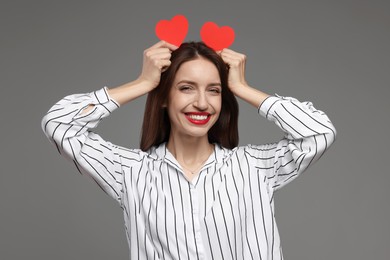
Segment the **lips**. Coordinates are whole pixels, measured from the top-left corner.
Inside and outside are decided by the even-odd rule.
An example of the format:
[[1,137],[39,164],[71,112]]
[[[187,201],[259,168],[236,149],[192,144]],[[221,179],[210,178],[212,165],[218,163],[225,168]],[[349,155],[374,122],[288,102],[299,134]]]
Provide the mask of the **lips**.
[[192,123],[198,125],[202,125],[207,124],[211,117],[211,114],[206,112],[188,112],[190,113],[185,113],[186,118]]

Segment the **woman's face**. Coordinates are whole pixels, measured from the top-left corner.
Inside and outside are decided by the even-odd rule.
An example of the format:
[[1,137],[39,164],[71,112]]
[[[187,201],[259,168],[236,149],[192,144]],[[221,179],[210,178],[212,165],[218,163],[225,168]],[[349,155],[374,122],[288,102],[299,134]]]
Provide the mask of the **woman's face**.
[[221,109],[222,97],[221,92],[222,90],[220,77],[216,66],[211,62],[203,58],[189,61],[182,64],[177,72],[169,94],[169,98],[167,106],[169,116],[171,125],[171,135],[199,137],[205,137],[210,129],[218,119]]

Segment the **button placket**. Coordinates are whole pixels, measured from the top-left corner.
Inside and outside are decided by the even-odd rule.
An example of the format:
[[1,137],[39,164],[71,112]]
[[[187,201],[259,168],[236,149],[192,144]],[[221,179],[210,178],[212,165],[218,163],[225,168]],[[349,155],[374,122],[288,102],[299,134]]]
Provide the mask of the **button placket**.
[[198,247],[198,251],[200,259],[204,259],[205,258],[204,247],[201,230],[200,220],[199,211],[199,205],[198,192],[196,186],[190,184],[190,190],[193,208],[192,209],[192,215],[194,223],[194,225],[195,239]]

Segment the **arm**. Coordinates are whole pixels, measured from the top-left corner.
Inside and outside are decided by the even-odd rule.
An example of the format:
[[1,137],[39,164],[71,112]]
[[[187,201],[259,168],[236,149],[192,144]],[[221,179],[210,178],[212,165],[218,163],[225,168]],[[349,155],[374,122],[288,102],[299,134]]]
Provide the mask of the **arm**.
[[[104,141],[100,136],[91,131],[95,128],[102,119],[110,115],[119,105],[108,96],[106,88],[91,93],[70,95],[57,102],[47,113],[42,120],[42,128],[47,137],[50,141],[57,149],[60,154],[74,163],[80,173],[85,174],[93,178],[98,185],[109,195],[116,200],[119,201],[121,197],[122,175],[121,157],[117,147],[108,142]],[[93,109],[84,114],[84,109],[89,106],[93,106]]]
[[245,70],[246,56],[242,54],[233,51],[229,49],[225,49],[219,53],[220,55],[225,62],[229,67],[229,72],[228,81],[229,87],[234,94],[236,96],[242,99],[252,105],[258,108],[263,101],[269,97],[269,95],[248,85],[245,79]]
[[[149,92],[155,88],[159,83],[161,77],[161,73],[171,64],[170,60],[171,54],[173,50],[177,49],[177,46],[161,41],[144,51],[143,60],[143,65],[141,74],[137,80],[124,84],[115,88],[108,89],[107,94],[121,106]],[[86,113],[94,107],[91,104],[84,112]]]
[[276,143],[265,145],[249,145],[246,151],[254,158],[258,158],[255,161],[256,166],[267,176],[266,180],[269,186],[273,190],[278,189],[293,180],[306,170],[315,162],[321,158],[335,140],[336,136],[336,131],[332,123],[324,112],[316,109],[311,102],[301,102],[294,98],[289,97],[271,96],[263,102],[259,108],[259,113],[267,119],[273,122],[283,131],[285,135],[283,139]]
[[91,93],[70,95],[64,98],[55,104],[42,119],[42,128],[48,138],[56,147],[60,154],[73,162],[81,173],[91,176],[100,187],[108,194],[115,199],[119,201],[121,197],[123,168],[139,159],[140,154],[139,151],[125,149],[114,145],[104,140],[92,131],[99,123],[104,118],[108,116],[116,109],[122,105],[148,92],[157,86],[160,79],[161,71],[170,64],[169,57],[170,59],[171,46],[163,42],[159,42],[144,52],[144,63],[142,73],[138,79],[132,82],[116,88],[110,89],[105,88]]
[[137,80],[109,90],[108,94],[121,105],[122,105],[153,90],[159,84],[162,72],[171,64],[170,58],[173,50],[177,49],[177,47],[164,41],[161,41],[144,51],[143,62],[143,66],[141,74]]
[[323,154],[335,140],[336,130],[326,114],[319,110],[315,109],[311,102],[300,102],[294,98],[290,98],[271,96],[253,88],[248,85],[245,80],[245,55],[240,54],[228,49],[221,51],[221,56],[230,67],[229,74],[229,86],[235,95],[241,98],[259,109],[259,113],[269,120],[274,122],[285,134],[285,138],[277,143],[266,145],[250,145],[245,149],[250,158],[254,159],[254,163],[259,171],[263,173],[267,176],[266,180],[272,190],[279,188],[295,178],[323,155]]

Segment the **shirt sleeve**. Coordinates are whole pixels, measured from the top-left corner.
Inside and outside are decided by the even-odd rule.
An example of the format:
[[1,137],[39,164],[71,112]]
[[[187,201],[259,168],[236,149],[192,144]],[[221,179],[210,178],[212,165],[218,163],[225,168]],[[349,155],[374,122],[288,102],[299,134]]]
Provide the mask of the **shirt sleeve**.
[[[76,94],[65,97],[53,106],[42,119],[42,128],[47,137],[55,146],[60,154],[72,161],[73,161],[80,173],[90,176],[107,194],[119,202],[121,200],[123,177],[121,148],[110,143],[104,140],[97,134],[90,130],[95,128],[101,120],[111,114],[119,105],[109,97],[106,87],[95,92],[84,94]],[[91,105],[94,107],[88,112],[82,112]]]
[[333,125],[325,113],[315,108],[311,102],[300,102],[296,99],[291,97],[282,97],[277,95],[268,97],[260,106],[258,111],[260,115],[273,122],[284,132],[284,138],[278,142],[264,145],[249,145],[246,150],[250,157],[255,158],[255,162],[257,170],[265,174],[265,180],[271,190],[277,190],[297,177],[322,156],[334,141],[336,136],[336,131]]

